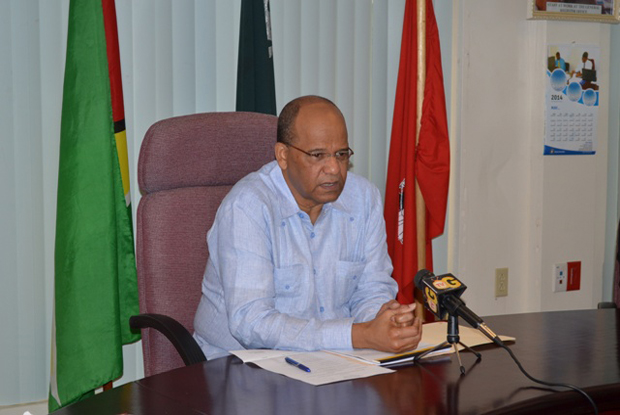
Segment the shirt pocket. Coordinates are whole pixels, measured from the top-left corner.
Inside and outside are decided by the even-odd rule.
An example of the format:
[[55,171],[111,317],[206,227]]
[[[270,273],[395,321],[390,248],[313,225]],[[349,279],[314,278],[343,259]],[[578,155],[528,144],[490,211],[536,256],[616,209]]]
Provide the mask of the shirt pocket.
[[274,272],[275,298],[275,308],[280,312],[300,317],[308,311],[308,306],[312,296],[310,292],[310,275],[309,268],[301,264],[297,264],[291,266],[279,268],[275,268]]
[[348,306],[352,296],[357,288],[360,279],[365,267],[365,262],[338,261],[336,265],[336,278],[334,290],[335,294],[335,299],[337,306]]

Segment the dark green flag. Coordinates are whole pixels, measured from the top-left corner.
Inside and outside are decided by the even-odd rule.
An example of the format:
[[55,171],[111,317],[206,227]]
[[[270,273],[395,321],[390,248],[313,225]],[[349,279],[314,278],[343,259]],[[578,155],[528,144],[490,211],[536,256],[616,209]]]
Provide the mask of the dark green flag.
[[242,0],[241,11],[240,34],[238,64],[237,93],[236,110],[263,113],[276,115],[275,86],[269,0]]

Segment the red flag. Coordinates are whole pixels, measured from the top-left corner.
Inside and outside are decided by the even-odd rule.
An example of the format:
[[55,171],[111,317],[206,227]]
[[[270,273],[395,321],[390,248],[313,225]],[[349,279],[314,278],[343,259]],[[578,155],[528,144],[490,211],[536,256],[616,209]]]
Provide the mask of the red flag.
[[386,189],[385,216],[387,231],[388,250],[394,265],[393,276],[399,284],[398,300],[402,303],[411,303],[414,299],[414,276],[418,270],[415,180],[417,180],[426,206],[425,210],[426,260],[425,268],[432,269],[431,239],[443,233],[446,210],[449,179],[449,143],[438,30],[433,10],[432,0],[426,0],[426,64],[426,77],[423,94],[423,102],[419,137],[417,147],[416,141],[418,58],[418,34],[416,10],[416,0],[407,0],[406,4],[391,139]]

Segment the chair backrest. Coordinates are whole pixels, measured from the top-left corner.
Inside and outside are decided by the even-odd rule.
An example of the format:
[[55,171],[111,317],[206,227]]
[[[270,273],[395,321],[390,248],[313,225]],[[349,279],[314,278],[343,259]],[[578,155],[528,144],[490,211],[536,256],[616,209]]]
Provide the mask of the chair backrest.
[[[201,283],[208,256],[206,237],[222,199],[239,179],[274,159],[277,117],[256,113],[230,112],[226,113],[208,113],[177,117],[159,121],[148,130],[143,141],[138,162],[138,181],[142,195],[137,212],[137,270],[141,313],[157,313],[173,317],[192,332],[194,315],[201,295]],[[166,338],[154,330],[143,330],[143,345],[145,372],[147,376],[183,366],[183,362]]]
[[595,70],[583,69],[582,74],[582,78],[584,81],[591,82],[596,82],[597,80],[596,76],[596,72]]
[[549,56],[548,59],[548,69],[551,73],[552,72],[556,69],[555,64],[556,59],[555,56]]

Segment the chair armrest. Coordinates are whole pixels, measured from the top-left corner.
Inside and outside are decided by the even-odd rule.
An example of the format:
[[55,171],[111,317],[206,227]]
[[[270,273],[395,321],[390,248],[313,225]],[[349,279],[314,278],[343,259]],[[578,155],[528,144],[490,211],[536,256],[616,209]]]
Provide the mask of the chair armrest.
[[173,345],[183,360],[186,365],[189,365],[207,360],[202,350],[195,340],[185,327],[177,321],[171,317],[159,314],[152,314],[141,314],[130,317],[129,324],[132,329],[137,329],[152,328],[163,334]]
[[599,302],[597,306],[598,309],[611,308],[616,308],[616,304],[613,302]]

